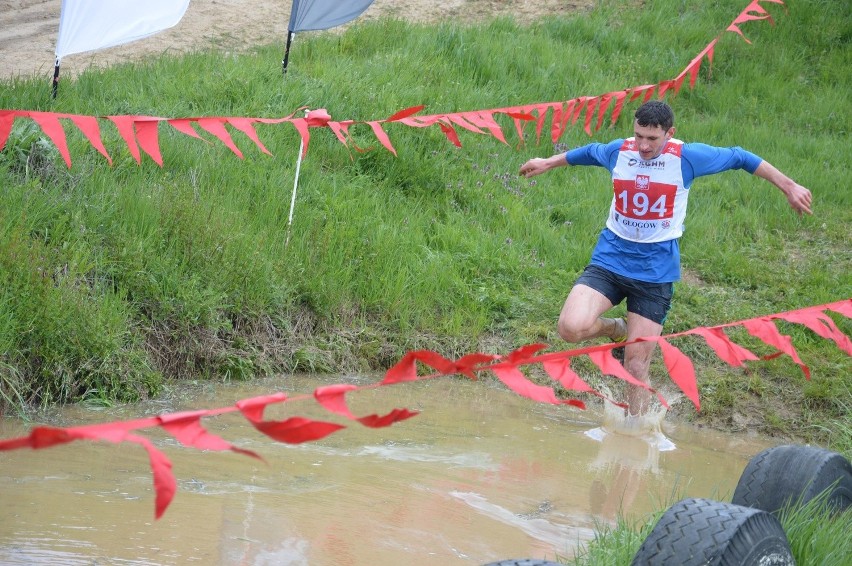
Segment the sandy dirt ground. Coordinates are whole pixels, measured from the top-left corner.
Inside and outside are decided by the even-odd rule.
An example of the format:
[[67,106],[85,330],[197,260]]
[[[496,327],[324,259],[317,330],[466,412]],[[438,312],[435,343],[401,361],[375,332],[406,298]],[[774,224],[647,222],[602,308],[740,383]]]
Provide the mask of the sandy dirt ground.
[[[285,45],[291,3],[287,0],[191,0],[187,13],[174,28],[132,43],[97,51],[72,55],[63,58],[61,68],[63,77],[73,76],[90,66],[101,66],[167,52],[183,52],[215,46],[224,50],[238,50],[246,46],[279,42]],[[22,76],[43,75],[48,78],[52,77],[62,0],[0,0],[0,79]],[[590,4],[591,0],[377,0],[354,22],[386,16],[420,22],[435,22],[449,20],[460,22],[470,22],[501,15],[511,15],[519,21],[529,21],[545,16],[573,12]]]

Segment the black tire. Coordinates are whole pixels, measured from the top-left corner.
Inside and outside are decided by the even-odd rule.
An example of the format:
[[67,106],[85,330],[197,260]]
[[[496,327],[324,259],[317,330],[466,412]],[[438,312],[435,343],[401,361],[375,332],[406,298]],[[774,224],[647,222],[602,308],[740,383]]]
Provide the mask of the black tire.
[[843,455],[820,448],[797,445],[784,445],[762,451],[749,462],[741,476],[732,498],[733,503],[775,513],[789,504],[804,504],[830,488],[827,504],[837,512],[847,509],[852,503],[852,465]]
[[563,564],[546,560],[534,559],[510,559],[502,561],[489,563],[483,566],[564,566]]
[[753,566],[793,566],[795,562],[785,533],[778,519],[771,514],[757,509],[705,499],[690,498],[682,500],[669,508],[661,517],[649,535],[642,544],[633,559],[632,566]]

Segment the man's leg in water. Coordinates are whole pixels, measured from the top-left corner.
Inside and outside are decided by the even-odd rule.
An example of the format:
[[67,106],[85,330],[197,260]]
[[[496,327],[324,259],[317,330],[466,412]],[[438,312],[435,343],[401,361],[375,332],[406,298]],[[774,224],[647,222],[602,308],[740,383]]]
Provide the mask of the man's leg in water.
[[[657,346],[656,342],[638,342],[625,346],[625,355],[624,366],[627,371],[638,380],[649,385],[649,369],[652,356]],[[632,312],[627,313],[627,341],[642,337],[661,336],[663,326],[651,320]],[[648,411],[653,394],[646,389],[628,384],[627,401],[629,406],[628,415],[642,415]]]
[[612,302],[604,295],[598,291],[583,284],[576,284],[572,289],[563,306],[558,323],[558,332],[563,339],[573,343],[604,336],[618,341],[623,340],[627,333],[623,319],[617,318],[602,318],[602,314],[614,306]]

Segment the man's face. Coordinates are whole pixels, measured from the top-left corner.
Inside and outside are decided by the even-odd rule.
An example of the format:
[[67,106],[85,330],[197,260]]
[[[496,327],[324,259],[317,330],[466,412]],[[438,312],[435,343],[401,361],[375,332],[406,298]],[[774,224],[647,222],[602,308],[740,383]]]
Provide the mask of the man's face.
[[641,126],[634,119],[634,134],[636,147],[640,154],[642,160],[650,160],[659,156],[668,140],[674,135],[675,128],[673,127],[666,131],[659,126]]

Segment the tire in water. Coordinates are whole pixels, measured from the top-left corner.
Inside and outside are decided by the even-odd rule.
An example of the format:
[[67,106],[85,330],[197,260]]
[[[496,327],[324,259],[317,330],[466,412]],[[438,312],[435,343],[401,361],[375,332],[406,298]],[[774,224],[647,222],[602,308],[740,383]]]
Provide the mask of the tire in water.
[[631,566],[668,566],[676,564],[680,566],[794,566],[795,562],[784,530],[775,516],[762,510],[700,498],[688,498],[675,503],[663,514],[649,535],[642,544],[633,559]]
[[732,503],[775,513],[790,504],[805,504],[825,491],[830,490],[826,503],[837,513],[852,506],[852,465],[843,455],[820,448],[800,445],[783,445],[762,451],[752,458],[744,470],[732,497]]

